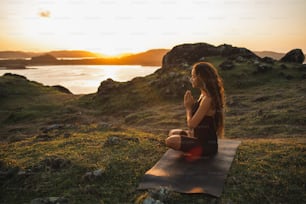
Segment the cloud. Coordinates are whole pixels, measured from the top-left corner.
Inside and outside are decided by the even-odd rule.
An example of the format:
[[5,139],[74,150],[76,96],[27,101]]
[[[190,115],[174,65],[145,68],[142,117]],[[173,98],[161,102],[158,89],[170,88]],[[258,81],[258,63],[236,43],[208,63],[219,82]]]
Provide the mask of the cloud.
[[47,11],[41,11],[39,12],[39,16],[43,18],[49,18],[51,14],[50,11],[46,10]]

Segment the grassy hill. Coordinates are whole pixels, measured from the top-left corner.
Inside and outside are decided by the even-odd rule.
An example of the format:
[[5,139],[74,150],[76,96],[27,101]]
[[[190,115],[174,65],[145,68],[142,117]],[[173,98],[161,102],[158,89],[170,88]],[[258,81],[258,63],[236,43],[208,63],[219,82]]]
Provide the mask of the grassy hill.
[[[170,70],[161,69],[149,76],[136,78],[131,81],[122,83],[111,81],[103,81],[98,92],[90,95],[77,96],[59,91],[53,87],[47,87],[19,76],[9,75],[0,77],[0,130],[0,196],[0,203],[28,203],[35,198],[48,197],[59,197],[71,203],[140,203],[148,196],[153,196],[157,193],[135,190],[145,171],[152,167],[165,151],[164,141],[170,128],[185,128],[185,114],[182,102],[182,94],[191,86],[187,83],[190,72],[190,65],[174,67]],[[275,62],[273,64],[261,63],[267,69],[260,69],[258,64],[247,61],[233,61],[234,67],[229,70],[220,67],[227,58],[219,56],[205,58],[216,66],[224,80],[227,102],[225,137],[242,141],[230,170],[221,198],[215,198],[205,195],[187,195],[170,192],[162,199],[163,203],[302,203],[306,201],[305,189],[306,177],[305,139],[306,133],[305,99],[306,95],[305,72],[300,65]]]

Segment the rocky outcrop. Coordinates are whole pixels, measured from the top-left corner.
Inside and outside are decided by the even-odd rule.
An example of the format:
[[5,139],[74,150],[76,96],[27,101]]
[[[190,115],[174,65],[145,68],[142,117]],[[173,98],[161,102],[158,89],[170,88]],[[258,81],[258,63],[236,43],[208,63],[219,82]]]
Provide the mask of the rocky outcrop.
[[304,62],[305,58],[304,54],[301,49],[294,49],[290,51],[285,55],[285,56],[280,59],[281,62],[285,62],[296,63],[302,64]]
[[72,92],[68,89],[67,88],[60,85],[53,85],[55,86],[51,86],[58,91],[63,92],[61,93],[72,94]]
[[217,47],[206,43],[197,43],[195,44],[184,44],[176,46],[163,57],[162,68],[167,69],[174,67],[179,67],[191,65],[197,62],[201,61],[205,61],[206,57],[214,56],[218,56],[227,57],[232,59],[239,58],[240,62],[244,58],[248,59],[253,58],[259,59],[259,57],[249,50],[245,48],[234,47],[226,44],[218,46]]
[[270,64],[275,64],[273,63],[277,60],[272,59],[274,58],[268,57],[263,57],[262,60],[262,62]]
[[98,96],[105,98],[107,98],[109,93],[113,90],[114,90],[118,89],[121,85],[120,82],[117,82],[110,78],[109,78],[106,80],[101,82],[97,92]]

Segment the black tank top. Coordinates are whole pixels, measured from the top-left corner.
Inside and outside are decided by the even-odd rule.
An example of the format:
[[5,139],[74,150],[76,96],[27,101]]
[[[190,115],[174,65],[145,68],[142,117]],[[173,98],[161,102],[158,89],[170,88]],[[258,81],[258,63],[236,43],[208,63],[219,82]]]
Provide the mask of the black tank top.
[[[218,144],[217,141],[217,137],[215,125],[214,118],[213,116],[204,116],[204,117],[201,121],[198,126],[194,128],[194,137],[198,138],[200,140],[201,144],[205,146],[210,145],[214,146]],[[193,106],[192,111],[192,115],[194,115],[197,110],[202,99],[200,100],[198,100]]]

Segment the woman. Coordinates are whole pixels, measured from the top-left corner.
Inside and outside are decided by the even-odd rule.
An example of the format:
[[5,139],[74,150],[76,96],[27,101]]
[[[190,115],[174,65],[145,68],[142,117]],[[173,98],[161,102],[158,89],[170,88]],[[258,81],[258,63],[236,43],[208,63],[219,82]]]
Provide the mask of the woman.
[[166,140],[166,146],[176,150],[182,151],[193,159],[203,156],[212,156],[216,154],[218,150],[218,144],[217,137],[223,137],[224,129],[224,106],[225,101],[223,83],[216,69],[212,64],[205,62],[195,63],[192,69],[190,80],[193,88],[199,88],[201,93],[199,99],[195,101],[190,91],[186,91],[184,98],[184,105],[186,110],[187,124],[189,131],[185,131],[180,129],[174,129],[169,132],[169,136]]

